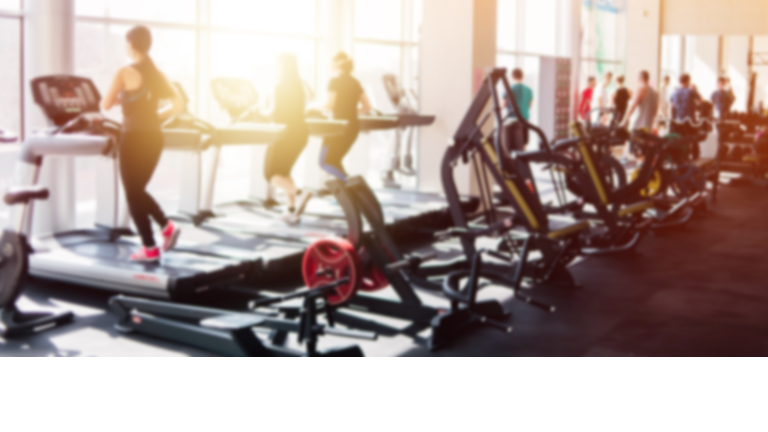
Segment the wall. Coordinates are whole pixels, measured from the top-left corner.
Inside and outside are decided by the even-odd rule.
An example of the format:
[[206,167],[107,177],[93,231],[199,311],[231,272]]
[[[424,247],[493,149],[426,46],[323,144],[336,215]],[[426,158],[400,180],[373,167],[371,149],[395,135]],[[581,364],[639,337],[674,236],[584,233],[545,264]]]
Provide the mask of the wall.
[[[662,7],[662,30],[664,34],[711,35],[738,35],[765,34],[768,20],[768,1],[762,0],[664,0]],[[630,5],[637,0],[629,0]]]
[[[423,113],[437,115],[434,125],[422,129],[420,136],[418,164],[419,180],[419,189],[423,191],[443,191],[440,176],[440,163],[447,144],[455,131],[472,99],[473,67],[474,63],[473,40],[474,42],[473,0],[423,0],[422,38],[420,44],[420,64],[422,83],[420,94],[420,106]],[[469,191],[469,170],[457,172],[456,178],[460,189],[464,194]]]

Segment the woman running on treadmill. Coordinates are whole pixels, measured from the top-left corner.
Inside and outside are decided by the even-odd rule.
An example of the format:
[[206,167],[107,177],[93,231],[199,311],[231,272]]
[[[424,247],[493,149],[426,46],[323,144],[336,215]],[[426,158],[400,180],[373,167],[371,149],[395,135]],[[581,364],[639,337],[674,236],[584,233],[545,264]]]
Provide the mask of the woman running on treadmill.
[[[107,111],[118,103],[122,104],[123,118],[122,136],[119,148],[119,168],[131,216],[140,234],[143,246],[138,252],[130,256],[132,261],[157,262],[160,258],[160,251],[155,243],[150,218],[162,227],[163,251],[168,251],[174,247],[181,232],[166,216],[152,196],[145,190],[158,163],[163,150],[164,140],[161,130],[161,121],[183,111],[183,101],[175,88],[163,73],[157,68],[149,55],[152,39],[149,29],[143,26],[136,26],[127,33],[127,53],[134,63],[119,70],[102,101],[102,109]],[[171,101],[170,105],[159,110],[159,101]]]
[[308,143],[309,133],[305,117],[305,109],[306,97],[304,84],[299,75],[298,64],[295,55],[288,53],[279,54],[277,59],[278,73],[279,77],[274,96],[274,105],[271,117],[275,123],[284,124],[286,127],[280,137],[267,147],[264,166],[264,176],[271,185],[284,191],[288,202],[288,209],[281,219],[290,224],[296,224],[300,222],[300,217],[312,195],[309,191],[301,191],[295,184],[291,176],[291,172],[296,161]]
[[323,169],[340,180],[346,181],[348,175],[342,164],[343,159],[356,141],[359,133],[359,126],[358,113],[367,114],[372,108],[369,100],[358,80],[351,75],[354,65],[352,60],[346,53],[340,52],[333,57],[333,65],[335,77],[331,79],[328,89],[328,100],[326,109],[332,113],[334,119],[347,121],[347,126],[342,134],[324,139],[320,157],[320,164]]

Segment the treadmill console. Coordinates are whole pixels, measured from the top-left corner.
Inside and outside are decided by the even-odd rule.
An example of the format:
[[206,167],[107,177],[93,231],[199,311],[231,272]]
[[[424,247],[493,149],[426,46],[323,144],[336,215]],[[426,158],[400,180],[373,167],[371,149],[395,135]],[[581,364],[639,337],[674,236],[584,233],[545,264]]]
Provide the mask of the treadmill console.
[[232,119],[238,119],[247,111],[257,105],[258,101],[258,94],[249,80],[240,78],[217,78],[212,81],[212,88],[214,97],[222,108],[226,110]]
[[99,104],[101,100],[101,96],[93,82],[88,78],[65,75],[54,75],[35,78],[31,83],[34,100],[43,110],[49,120],[56,126],[61,126],[84,113],[100,113]]
[[18,137],[14,134],[0,129],[0,143],[15,143],[18,139]]

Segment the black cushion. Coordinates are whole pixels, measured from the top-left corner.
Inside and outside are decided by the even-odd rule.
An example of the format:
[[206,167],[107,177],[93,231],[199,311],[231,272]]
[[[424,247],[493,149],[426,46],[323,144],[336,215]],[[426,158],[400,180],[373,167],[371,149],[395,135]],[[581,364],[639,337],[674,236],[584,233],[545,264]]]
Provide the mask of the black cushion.
[[27,187],[15,187],[8,190],[5,195],[4,200],[7,205],[25,204],[32,200],[46,200],[49,196],[49,191],[47,188],[40,186],[29,186]]

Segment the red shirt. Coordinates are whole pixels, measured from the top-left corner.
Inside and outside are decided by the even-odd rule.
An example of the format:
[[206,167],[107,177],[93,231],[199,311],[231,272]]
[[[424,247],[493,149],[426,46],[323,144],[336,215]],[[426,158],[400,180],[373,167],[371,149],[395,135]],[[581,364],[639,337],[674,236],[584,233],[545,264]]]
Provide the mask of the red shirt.
[[590,87],[586,87],[588,88],[584,89],[581,95],[581,99],[579,107],[579,115],[581,119],[586,119],[591,109],[591,103],[593,95],[593,89]]

